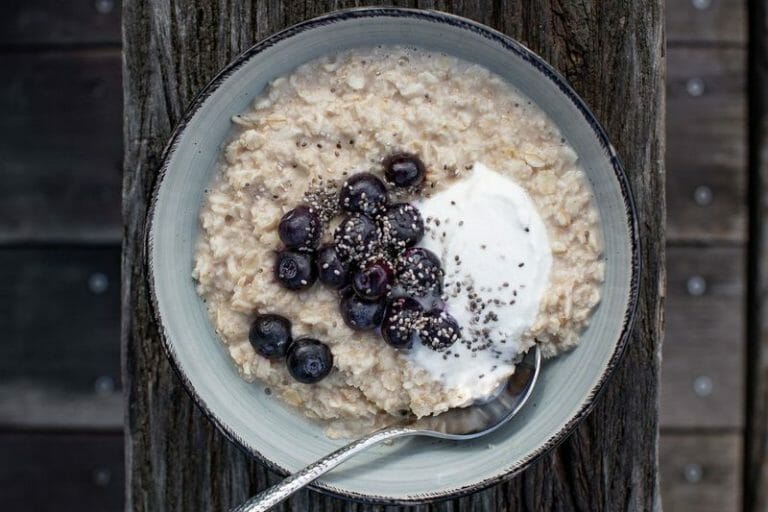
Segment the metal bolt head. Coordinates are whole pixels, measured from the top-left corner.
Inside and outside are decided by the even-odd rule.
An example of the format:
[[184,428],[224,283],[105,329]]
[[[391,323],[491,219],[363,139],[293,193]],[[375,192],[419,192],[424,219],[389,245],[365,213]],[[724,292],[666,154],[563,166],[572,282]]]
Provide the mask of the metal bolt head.
[[115,382],[113,378],[109,376],[99,376],[94,382],[94,389],[97,395],[101,395],[102,396],[111,394],[114,390],[115,386]]
[[706,292],[707,284],[705,279],[701,276],[696,275],[689,278],[686,283],[686,288],[689,294],[693,296],[702,296]]
[[88,287],[91,292],[97,295],[104,293],[109,287],[109,281],[106,275],[99,272],[97,272],[90,275],[88,279]]
[[690,78],[686,83],[686,89],[689,95],[694,97],[698,97],[703,95],[705,89],[705,85],[702,79],[698,78]]
[[708,9],[711,5],[711,0],[692,0],[692,4],[695,8],[700,10],[704,10]]
[[713,381],[710,377],[706,376],[699,376],[694,380],[693,387],[695,394],[701,397],[705,397],[712,394],[714,385]]
[[693,484],[700,482],[703,476],[703,469],[700,464],[693,463],[689,463],[684,466],[683,471],[683,475],[686,481]]
[[115,5],[114,4],[114,0],[95,0],[94,7],[97,12],[101,14],[106,14],[111,13],[114,9]]
[[94,484],[99,487],[106,487],[110,483],[111,479],[111,471],[106,468],[98,468],[93,472],[92,479]]
[[702,185],[697,187],[694,191],[693,196],[695,201],[697,205],[702,206],[707,206],[711,204],[713,199],[713,194],[711,188],[707,186]]

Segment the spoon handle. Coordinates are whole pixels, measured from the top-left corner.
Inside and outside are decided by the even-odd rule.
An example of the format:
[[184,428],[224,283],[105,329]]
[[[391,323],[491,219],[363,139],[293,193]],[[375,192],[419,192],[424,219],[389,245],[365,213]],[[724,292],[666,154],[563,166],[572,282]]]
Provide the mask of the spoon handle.
[[265,512],[311,482],[358,453],[374,445],[386,440],[418,433],[415,429],[407,427],[392,427],[376,431],[349,444],[335,451],[313,463],[301,470],[287,477],[280,483],[263,491],[230,512]]

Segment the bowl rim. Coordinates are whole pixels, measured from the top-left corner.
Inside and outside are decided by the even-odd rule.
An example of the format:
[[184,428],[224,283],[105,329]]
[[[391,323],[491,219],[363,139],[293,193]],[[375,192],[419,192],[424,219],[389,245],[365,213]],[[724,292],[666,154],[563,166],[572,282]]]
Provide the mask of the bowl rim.
[[282,476],[287,476],[289,471],[267,458],[255,448],[250,446],[224,421],[209,408],[182,367],[166,332],[157,297],[153,257],[154,246],[153,223],[159,192],[182,134],[203,103],[236,71],[257,55],[276,44],[306,31],[340,21],[378,17],[414,18],[423,21],[445,24],[475,33],[495,42],[525,61],[551,82],[572,102],[588,124],[608,157],[622,195],[631,247],[630,284],[628,301],[618,341],[604,371],[575,415],[543,444],[513,466],[508,466],[496,475],[477,482],[447,490],[395,498],[346,490],[330,485],[314,482],[307,487],[324,494],[368,504],[387,505],[417,505],[445,499],[457,498],[480,491],[517,476],[566,439],[593,409],[624,354],[634,326],[638,307],[641,266],[640,256],[641,244],[634,197],[624,168],[602,125],[565,78],[541,57],[518,41],[481,23],[453,14],[435,10],[393,7],[358,7],[334,11],[303,21],[281,30],[261,40],[240,54],[218,73],[193,99],[190,105],[172,132],[161,156],[161,165],[155,176],[144,228],[144,262],[148,271],[149,305],[150,314],[155,322],[162,345],[174,371],[182,382],[187,392],[203,413],[226,438],[247,454]]

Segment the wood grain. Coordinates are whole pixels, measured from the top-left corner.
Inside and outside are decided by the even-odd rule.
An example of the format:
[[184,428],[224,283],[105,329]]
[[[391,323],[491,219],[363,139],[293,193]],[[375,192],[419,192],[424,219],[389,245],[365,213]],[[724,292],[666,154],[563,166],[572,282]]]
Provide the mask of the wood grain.
[[[697,248],[671,248],[667,250],[668,292],[665,341],[663,351],[661,409],[662,427],[701,429],[710,428],[741,428],[745,424],[744,408],[745,336],[745,284],[746,250],[741,247],[723,248],[715,247],[704,250]],[[706,288],[701,295],[692,295],[688,290],[691,278],[703,278]],[[698,383],[699,393],[695,392]]]
[[65,2],[58,0],[3,0],[3,13],[0,17],[0,46],[38,45],[97,44],[119,45],[121,41],[120,24],[121,0],[69,0]]
[[666,5],[666,17],[667,39],[669,44],[674,46],[707,43],[721,45],[746,46],[748,37],[747,30],[747,0],[704,0],[697,3],[703,8],[696,8],[697,2],[690,0],[670,0]]
[[0,452],[2,456],[0,467],[0,501],[4,512],[40,511],[75,512],[89,511],[114,512],[122,510],[124,493],[123,484],[124,473],[121,435],[100,435],[86,434],[68,435],[21,433],[0,433]]
[[680,434],[662,434],[660,443],[661,488],[665,512],[740,512],[742,499],[741,486],[741,462],[742,436],[738,433],[722,433],[699,434],[688,433]]
[[[104,512],[123,510],[123,496],[122,475],[123,461],[121,436],[29,434],[6,434],[0,434],[0,448],[7,457],[15,471],[0,470],[0,495],[6,512],[20,512],[30,510],[51,510],[55,504],[56,510],[67,511],[97,510]],[[660,438],[660,479],[665,512],[736,512],[739,492],[738,478],[741,440],[739,434],[662,434]],[[447,503],[436,509],[454,512],[458,509]],[[52,490],[43,496],[33,491],[40,486]],[[495,509],[482,509],[475,505],[476,512],[491,512]],[[70,456],[66,461],[57,463],[54,458]],[[103,470],[108,470],[108,482],[104,485],[105,474]],[[393,508],[371,508],[381,512]],[[473,500],[475,504],[481,503],[479,496]],[[699,469],[701,477],[697,481],[696,474]]]
[[[669,48],[668,52],[667,109],[667,156],[668,240],[676,242],[736,243],[745,241],[747,220],[746,187],[747,148],[746,141],[746,53],[745,49],[699,48]],[[711,192],[711,201],[703,206],[695,201],[696,188],[706,186]],[[704,89],[700,96],[692,96],[688,91],[692,80],[700,79]]]
[[0,112],[0,177],[0,243],[18,243],[34,241],[85,242],[119,242],[121,234],[120,222],[121,142],[121,86],[120,53],[116,50],[89,50],[74,52],[0,53]]
[[[437,8],[481,19],[519,39],[544,56],[568,78],[606,126],[628,170],[639,208],[644,270],[637,327],[620,368],[591,414],[565,443],[518,479],[469,497],[415,510],[554,510],[650,510],[659,508],[656,451],[658,424],[658,371],[664,282],[663,81],[664,76],[662,6],[660,1],[633,2],[619,1],[610,6],[591,0],[568,2],[499,0],[494,2],[418,2],[419,7]],[[147,202],[166,138],[195,93],[240,50],[273,31],[329,9],[350,6],[354,2],[264,1],[199,1],[179,3],[169,0],[127,0],[124,4],[125,141],[123,292],[123,357],[128,423],[126,446],[128,488],[127,507],[133,510],[173,510],[224,509],[275,480],[222,438],[191,403],[164,357],[150,316],[142,244]],[[377,510],[305,492],[292,499],[284,510]]]

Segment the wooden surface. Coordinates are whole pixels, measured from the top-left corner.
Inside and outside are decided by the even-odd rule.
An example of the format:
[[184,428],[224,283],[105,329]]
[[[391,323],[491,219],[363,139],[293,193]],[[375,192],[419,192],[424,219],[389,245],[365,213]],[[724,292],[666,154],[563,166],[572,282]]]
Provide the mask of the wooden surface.
[[[665,6],[668,44],[667,131],[667,182],[670,295],[666,305],[667,328],[662,369],[660,466],[662,499],[666,512],[698,510],[703,495],[723,512],[738,510],[740,483],[737,478],[744,459],[731,438],[742,434],[734,412],[745,407],[741,396],[731,396],[725,407],[727,421],[716,421],[721,426],[700,428],[699,421],[715,417],[724,401],[719,379],[729,377],[731,387],[741,376],[722,372],[715,358],[723,356],[729,370],[740,355],[736,336],[729,334],[724,344],[696,326],[699,300],[712,312],[714,300],[731,326],[744,315],[745,297],[722,292],[722,283],[748,288],[749,281],[732,259],[721,267],[705,253],[711,248],[744,250],[746,218],[746,170],[730,157],[710,181],[713,203],[697,205],[692,192],[703,182],[687,159],[703,160],[722,152],[718,139],[711,135],[703,145],[699,134],[717,133],[744,155],[746,125],[731,120],[741,104],[747,112],[746,90],[738,91],[746,65],[746,1],[710,0],[706,9],[696,9],[693,0],[668,0]],[[119,265],[120,209],[120,174],[103,175],[119,157],[122,148],[119,1],[111,12],[98,12],[95,0],[7,0],[0,3],[0,104],[14,115],[14,123],[0,121],[0,212],[0,252],[26,247],[42,252],[75,249],[85,244],[113,249],[111,269]],[[24,457],[26,480],[11,479],[11,472],[0,475],[0,500],[3,510],[29,510],[16,500],[25,487],[37,490],[43,481],[58,488],[47,502],[38,494],[38,510],[82,510],[85,502],[90,510],[122,510],[123,485],[96,486],[86,471],[77,479],[66,465],[51,465],[47,452],[73,453],[66,447],[76,435],[83,454],[92,440],[116,468],[122,468],[122,451],[104,450],[98,439],[108,432],[117,446],[121,444],[122,401],[119,381],[106,393],[103,380],[97,393],[95,380],[117,365],[118,315],[113,313],[109,330],[101,321],[79,316],[83,334],[68,341],[36,334],[37,323],[28,321],[14,336],[52,344],[53,351],[37,350],[42,365],[54,365],[61,343],[91,358],[68,368],[72,371],[47,380],[40,374],[19,381],[0,378],[0,432],[31,432],[46,437],[45,450],[15,451]],[[79,296],[83,281],[52,271],[46,281],[36,280],[42,299],[26,303],[44,320],[52,307],[70,312],[56,314],[56,323],[67,328],[64,318],[77,316],[84,302],[66,300],[70,293]],[[76,190],[99,182],[110,201],[91,195],[68,195],[73,201],[62,201],[57,186],[48,185],[35,195],[39,209],[25,209],[22,217],[2,207],[14,199],[14,187],[23,185],[29,198],[36,181]],[[764,444],[752,443],[747,489],[763,497],[751,506],[745,493],[745,511],[768,511],[768,475]],[[63,137],[34,138],[34,127],[55,123],[59,134],[72,128],[85,134],[75,140],[94,140],[111,151],[88,151],[88,146],[77,146],[70,156],[59,142]],[[703,267],[718,284],[716,296],[688,296],[685,285],[693,270]],[[76,250],[71,258],[54,258],[55,265],[80,267],[82,279],[99,270],[85,251]],[[30,365],[30,360],[15,347],[8,355],[0,343],[0,359],[6,367]],[[694,125],[685,119],[714,107],[726,113],[727,126],[717,129],[721,114],[705,116],[707,126]],[[765,442],[765,414],[749,416],[746,421],[754,440]],[[8,183],[4,155],[12,150],[14,166],[22,166],[29,172]],[[702,376],[715,377],[711,395],[698,396],[691,379]],[[704,77],[704,94],[693,99],[685,88],[689,80]],[[21,126],[29,152],[20,152],[1,141],[17,137]],[[89,85],[96,78],[108,83],[108,94],[94,100]],[[12,442],[30,446],[29,436],[14,434],[0,442],[4,456]],[[119,287],[111,286],[100,296],[114,308],[120,299]],[[689,483],[682,468],[700,465],[703,478]],[[75,170],[62,181],[57,162],[67,159]],[[75,393],[70,379],[81,372],[88,376]],[[760,407],[768,402],[767,395],[755,393],[751,400]],[[494,14],[477,8],[478,19],[490,20]],[[0,287],[0,301],[8,300],[9,288]],[[699,335],[703,347],[714,355],[701,358]],[[47,67],[52,60],[59,61],[54,75]],[[276,9],[268,14],[278,20],[284,11]],[[20,287],[12,287],[28,299],[31,293]],[[712,318],[713,335],[722,333]],[[260,38],[266,27],[254,28]],[[747,110],[755,113],[754,97]],[[123,477],[115,470],[112,483]],[[24,102],[9,102],[9,94]],[[100,308],[95,298],[87,306]],[[57,300],[43,300],[50,292]],[[674,449],[683,443],[691,449]],[[747,356],[747,363],[760,360]]]
[[[745,352],[744,347],[745,330],[744,305],[745,286],[744,281],[745,252],[743,248],[721,247],[706,249],[674,246],[667,251],[668,289],[666,331],[664,342],[663,387],[661,404],[662,428],[710,429],[741,428],[744,424],[744,401],[733,397],[744,397]],[[689,289],[692,279],[703,279],[706,288],[701,295],[693,295]]]
[[697,46],[703,43],[708,44],[744,46],[747,41],[746,19],[747,15],[747,6],[745,0],[668,0],[666,7],[666,17],[667,39],[670,46],[681,45]]
[[71,45],[120,44],[120,18],[121,0],[3,0],[3,12],[0,18],[0,45],[23,45],[27,48],[31,45]]
[[[746,238],[747,209],[746,198],[746,53],[744,48],[700,47],[678,45],[668,49],[667,108],[667,176],[669,216],[668,221],[668,240],[675,242],[744,242]],[[700,187],[707,187],[711,192],[711,200],[705,204],[697,203],[696,190]],[[698,82],[703,87],[700,95],[693,95],[688,91]]]
[[120,50],[98,48],[75,52],[55,51],[40,53],[0,53],[0,69],[13,70],[9,80],[0,80],[0,133],[0,165],[5,186],[0,187],[0,242],[46,242],[51,241],[120,242],[120,196],[122,143],[118,135],[121,124]]
[[668,48],[667,156],[668,240],[668,284],[667,320],[662,369],[660,467],[664,508],[668,512],[696,510],[766,512],[764,508],[750,508],[744,488],[744,439],[747,353],[746,345],[748,205],[747,160],[748,112],[753,108],[747,94],[747,2],[738,0],[670,0],[667,6]]
[[[661,485],[665,512],[721,512],[741,510],[741,470],[739,463],[742,457],[742,436],[737,433],[720,434],[715,433],[691,436],[686,434],[669,434],[662,436],[660,446]],[[756,512],[763,512],[755,508]]]
[[[622,2],[599,8],[600,2],[584,0],[569,3],[541,1],[499,2],[419,2],[419,7],[435,7],[484,21],[523,41],[558,68],[582,95],[604,123],[625,163],[637,201],[643,245],[642,260],[644,270],[637,326],[624,359],[594,411],[569,439],[519,478],[477,495],[422,510],[651,510],[659,506],[656,451],[658,428],[658,370],[662,320],[661,311],[664,283],[663,80],[664,74],[662,8],[660,1]],[[124,377],[129,419],[126,442],[128,507],[135,510],[223,509],[272,482],[265,472],[222,438],[194,407],[167,363],[148,312],[148,299],[142,254],[147,201],[166,138],[195,93],[234,55],[268,33],[333,8],[348,6],[347,2],[263,1],[252,5],[247,2],[188,2],[127,0],[124,4],[125,158],[124,204],[123,331]],[[290,510],[360,510],[368,508],[303,492],[290,502]]]
[[0,433],[0,452],[2,456],[0,467],[0,481],[2,485],[2,507],[4,511],[43,511],[71,512],[119,510],[122,502],[121,490],[124,470],[122,463],[122,436],[113,434],[101,435],[61,435],[41,433]]
[[0,248],[0,282],[4,283],[0,296],[0,330],[3,334],[3,355],[0,359],[0,425],[24,426],[121,428],[121,420],[119,345],[113,342],[119,337],[120,248],[49,248]]
[[119,285],[121,222],[120,211],[122,172],[121,4],[119,0],[5,0],[0,3],[0,150],[0,330],[0,507],[4,511],[118,511],[124,508],[123,403],[119,371]]

